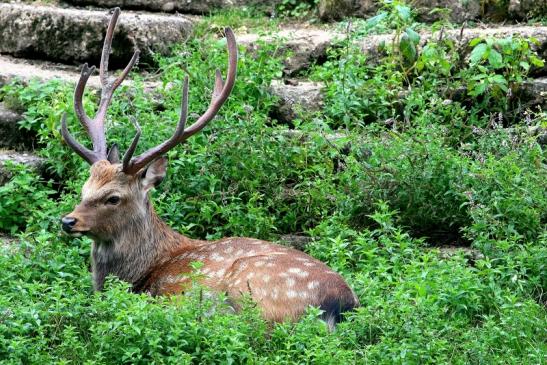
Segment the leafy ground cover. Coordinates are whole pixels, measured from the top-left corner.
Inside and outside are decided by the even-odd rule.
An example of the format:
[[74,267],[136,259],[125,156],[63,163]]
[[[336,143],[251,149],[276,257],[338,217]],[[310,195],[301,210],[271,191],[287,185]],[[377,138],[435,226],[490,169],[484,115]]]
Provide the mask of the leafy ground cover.
[[[522,107],[518,96],[508,97],[509,91],[543,63],[531,49],[534,39],[474,39],[470,56],[466,57],[449,41],[433,41],[418,50],[412,14],[393,7],[381,22],[400,34],[379,62],[368,60],[352,45],[350,36],[332,49],[326,62],[314,66],[305,76],[327,83],[325,110],[294,121],[292,127],[302,131],[301,139],[287,132],[288,127],[268,118],[275,102],[267,91],[271,80],[282,76],[282,55],[276,42],[265,43],[251,53],[241,49],[237,87],[220,115],[206,130],[169,154],[168,178],[154,193],[155,207],[167,222],[188,236],[211,239],[235,235],[277,240],[281,234],[307,234],[314,239],[305,249],[343,274],[359,296],[362,306],[330,334],[313,308],[299,324],[264,324],[251,302],[240,315],[224,311],[216,299],[205,298],[198,287],[191,295],[172,298],[153,298],[128,293],[126,285],[112,279],[103,293],[93,295],[88,267],[90,243],[87,239],[69,239],[59,233],[58,218],[75,204],[89,168],[62,143],[58,130],[61,113],[72,110],[72,88],[58,83],[3,86],[0,100],[27,110],[21,126],[37,132],[40,143],[39,154],[47,159],[50,182],[15,165],[15,177],[0,189],[0,232],[18,233],[18,243],[0,244],[0,357],[1,363],[102,363],[399,364],[541,364],[547,361],[547,267],[547,210],[545,152],[534,131],[547,127],[545,111]],[[190,112],[199,113],[207,106],[214,68],[227,62],[223,43],[206,31],[232,21],[247,27],[269,27],[252,16],[243,18],[232,12],[211,16],[198,37],[158,60],[163,87],[153,98],[137,87],[122,88],[113,102],[108,121],[109,140],[127,148],[132,137],[130,117],[137,117],[143,129],[142,150],[168,137],[177,119],[183,75],[191,75]],[[438,246],[445,237],[457,237],[458,242],[481,252],[475,259],[460,253],[449,257],[439,255]],[[85,105],[91,115],[97,96],[89,92]],[[74,114],[68,114],[70,126],[77,129]]]

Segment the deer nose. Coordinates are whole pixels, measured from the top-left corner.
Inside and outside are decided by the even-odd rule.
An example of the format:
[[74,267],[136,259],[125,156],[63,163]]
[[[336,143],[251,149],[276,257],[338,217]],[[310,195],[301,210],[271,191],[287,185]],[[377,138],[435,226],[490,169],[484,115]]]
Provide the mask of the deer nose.
[[62,229],[67,232],[70,232],[77,222],[77,219],[72,217],[71,217],[66,216],[61,218],[62,225]]

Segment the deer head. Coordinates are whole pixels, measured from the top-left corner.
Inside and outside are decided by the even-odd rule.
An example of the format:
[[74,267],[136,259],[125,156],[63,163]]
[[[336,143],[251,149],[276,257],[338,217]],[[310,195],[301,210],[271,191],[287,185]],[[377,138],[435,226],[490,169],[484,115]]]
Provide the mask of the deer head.
[[211,101],[206,111],[191,126],[186,127],[188,111],[188,76],[184,79],[182,92],[181,113],[176,129],[172,137],[138,156],[133,156],[140,138],[141,130],[137,120],[133,120],[137,132],[130,146],[120,162],[117,145],[112,145],[108,150],[105,134],[105,121],[107,110],[115,91],[126,77],[137,61],[140,52],[135,52],[128,64],[118,77],[111,79],[108,74],[108,64],[114,30],[121,10],[116,7],[111,18],[105,39],[100,64],[101,97],[96,115],[92,118],[87,115],[83,106],[83,95],[87,81],[96,68],[84,64],[74,94],[74,107],[76,115],[86,130],[93,144],[92,151],[75,140],[68,130],[65,114],[61,122],[61,134],[68,145],[91,165],[90,177],[83,186],[81,202],[74,210],[61,219],[63,230],[72,235],[79,236],[85,234],[101,241],[111,241],[121,232],[137,224],[141,224],[150,211],[150,205],[147,194],[150,189],[160,183],[166,172],[166,160],[162,155],[204,128],[216,115],[232,91],[236,76],[237,62],[237,47],[234,34],[230,28],[225,29],[229,57],[226,81],[223,81],[220,70],[216,70],[215,83]]

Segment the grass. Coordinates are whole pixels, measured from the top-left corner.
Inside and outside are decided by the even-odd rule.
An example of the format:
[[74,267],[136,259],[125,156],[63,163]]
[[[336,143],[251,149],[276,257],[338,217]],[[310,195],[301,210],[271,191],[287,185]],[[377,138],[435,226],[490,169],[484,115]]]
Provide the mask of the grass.
[[[14,82],[0,89],[0,99],[27,109],[21,126],[35,132],[54,181],[45,181],[32,171],[13,166],[16,176],[0,189],[0,232],[16,234],[16,243],[0,244],[0,362],[9,364],[32,363],[150,363],[225,364],[543,364],[547,355],[547,267],[547,211],[545,150],[529,129],[547,127],[546,113],[525,107],[526,100],[508,99],[505,86],[523,82],[536,56],[526,45],[530,40],[477,41],[474,60],[462,59],[450,43],[430,43],[425,50],[413,47],[412,19],[394,18],[393,30],[407,36],[406,43],[395,44],[379,63],[371,63],[347,43],[332,49],[326,62],[308,71],[311,76],[327,83],[325,108],[319,113],[309,113],[292,124],[306,134],[306,139],[288,137],[285,126],[268,117],[275,104],[267,91],[271,80],[282,76],[283,55],[275,43],[264,43],[253,53],[240,49],[239,77],[233,93],[219,116],[203,132],[169,153],[168,178],[155,190],[153,200],[160,215],[176,229],[192,237],[213,239],[225,236],[249,236],[274,240],[284,234],[304,232],[313,239],[305,250],[344,275],[363,304],[332,334],[318,318],[319,310],[312,308],[299,323],[266,324],[250,302],[240,314],[230,314],[214,299],[205,299],[199,291],[174,298],[156,298],[128,293],[127,285],[112,278],[103,293],[93,293],[88,268],[90,240],[60,236],[58,218],[76,204],[89,167],[64,145],[58,132],[61,113],[72,110],[71,88],[59,83],[20,85]],[[162,81],[161,94],[163,102],[160,106],[138,87],[122,88],[113,102],[107,122],[109,142],[117,142],[124,151],[132,137],[131,116],[137,117],[143,129],[142,150],[171,135],[177,116],[183,75],[191,74],[190,114],[203,112],[208,102],[214,68],[227,62],[224,45],[205,31],[215,25],[271,27],[252,14],[225,13],[212,16],[197,38],[158,61]],[[436,246],[439,232],[457,237],[481,255],[441,255]],[[68,123],[82,141],[86,139],[71,111]],[[442,93],[457,87],[463,90],[458,100]],[[91,115],[96,95],[86,95],[86,107]],[[501,57],[482,54],[490,45]],[[327,134],[342,133],[344,138],[329,140]]]

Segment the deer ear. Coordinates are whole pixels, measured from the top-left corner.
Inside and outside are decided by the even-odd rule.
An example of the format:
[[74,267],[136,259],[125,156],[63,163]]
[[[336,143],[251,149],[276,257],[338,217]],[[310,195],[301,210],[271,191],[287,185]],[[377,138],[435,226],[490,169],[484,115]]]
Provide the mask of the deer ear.
[[112,164],[115,164],[120,162],[119,155],[119,151],[118,147],[116,143],[114,143],[111,147],[109,151],[107,156],[107,160]]
[[164,178],[166,174],[167,160],[165,157],[160,157],[151,163],[146,170],[142,173],[141,178],[142,185],[145,191],[147,191],[156,186],[159,185]]

